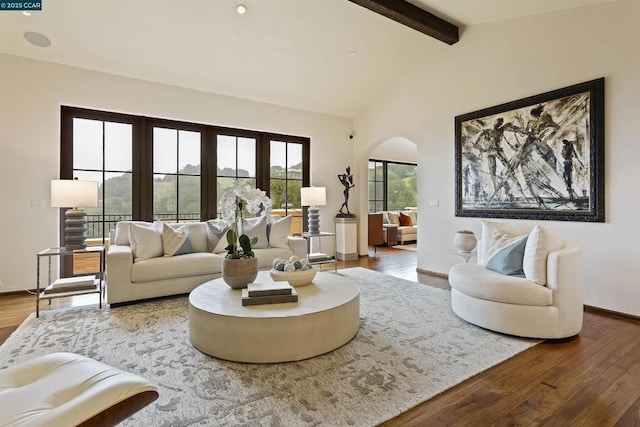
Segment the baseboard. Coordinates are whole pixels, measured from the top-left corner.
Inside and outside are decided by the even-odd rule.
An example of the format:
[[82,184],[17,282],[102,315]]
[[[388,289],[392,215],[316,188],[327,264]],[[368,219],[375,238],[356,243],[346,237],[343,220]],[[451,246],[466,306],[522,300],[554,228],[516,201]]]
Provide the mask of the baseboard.
[[428,270],[419,268],[416,268],[417,273],[426,274],[447,279],[448,279],[448,275],[444,273],[441,273]]
[[602,308],[588,305],[584,305],[584,311],[586,312],[606,314],[606,315],[619,317],[633,320],[640,321],[640,316],[638,316],[626,313],[616,311]]

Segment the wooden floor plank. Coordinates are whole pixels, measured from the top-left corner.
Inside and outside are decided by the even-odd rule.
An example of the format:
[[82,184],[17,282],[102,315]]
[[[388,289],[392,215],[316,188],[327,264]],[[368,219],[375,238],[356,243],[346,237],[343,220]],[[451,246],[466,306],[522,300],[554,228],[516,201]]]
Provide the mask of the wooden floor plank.
[[614,427],[635,427],[640,426],[640,398],[634,402],[634,403],[616,423]]

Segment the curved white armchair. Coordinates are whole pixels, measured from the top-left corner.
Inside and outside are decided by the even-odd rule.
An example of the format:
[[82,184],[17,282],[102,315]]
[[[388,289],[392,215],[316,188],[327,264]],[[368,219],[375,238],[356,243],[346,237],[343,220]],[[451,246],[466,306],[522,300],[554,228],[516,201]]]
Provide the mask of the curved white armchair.
[[525,337],[551,339],[567,338],[578,334],[582,330],[583,314],[583,272],[581,248],[575,244],[565,243],[562,249],[550,252],[547,258],[547,282],[545,286],[523,278],[503,275],[476,264],[456,264],[449,270],[449,282],[452,288],[452,309],[462,319],[484,328],[503,333]]

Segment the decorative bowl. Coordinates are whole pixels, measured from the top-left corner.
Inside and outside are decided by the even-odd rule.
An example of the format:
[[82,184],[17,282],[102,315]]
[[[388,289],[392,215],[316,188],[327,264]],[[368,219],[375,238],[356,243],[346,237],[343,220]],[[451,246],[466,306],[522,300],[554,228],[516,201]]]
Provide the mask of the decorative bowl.
[[273,269],[269,272],[273,281],[287,281],[290,285],[295,287],[304,286],[312,283],[314,276],[315,278],[316,270],[317,269],[313,268],[312,269],[301,271],[284,272]]

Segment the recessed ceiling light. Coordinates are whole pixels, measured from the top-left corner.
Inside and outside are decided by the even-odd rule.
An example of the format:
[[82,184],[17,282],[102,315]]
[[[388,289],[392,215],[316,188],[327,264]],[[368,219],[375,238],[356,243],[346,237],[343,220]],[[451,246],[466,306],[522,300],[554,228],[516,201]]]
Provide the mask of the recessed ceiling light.
[[357,51],[353,50],[355,51],[350,51],[349,54],[352,58],[353,57],[357,55]]
[[31,14],[31,12],[25,11],[23,11],[22,14],[26,16],[30,16]]
[[236,8],[238,14],[245,14],[247,11],[248,10],[246,6],[242,4],[238,4]]
[[26,41],[38,47],[47,47],[51,46],[51,42],[49,38],[42,34],[37,32],[28,31],[24,33],[24,37]]

